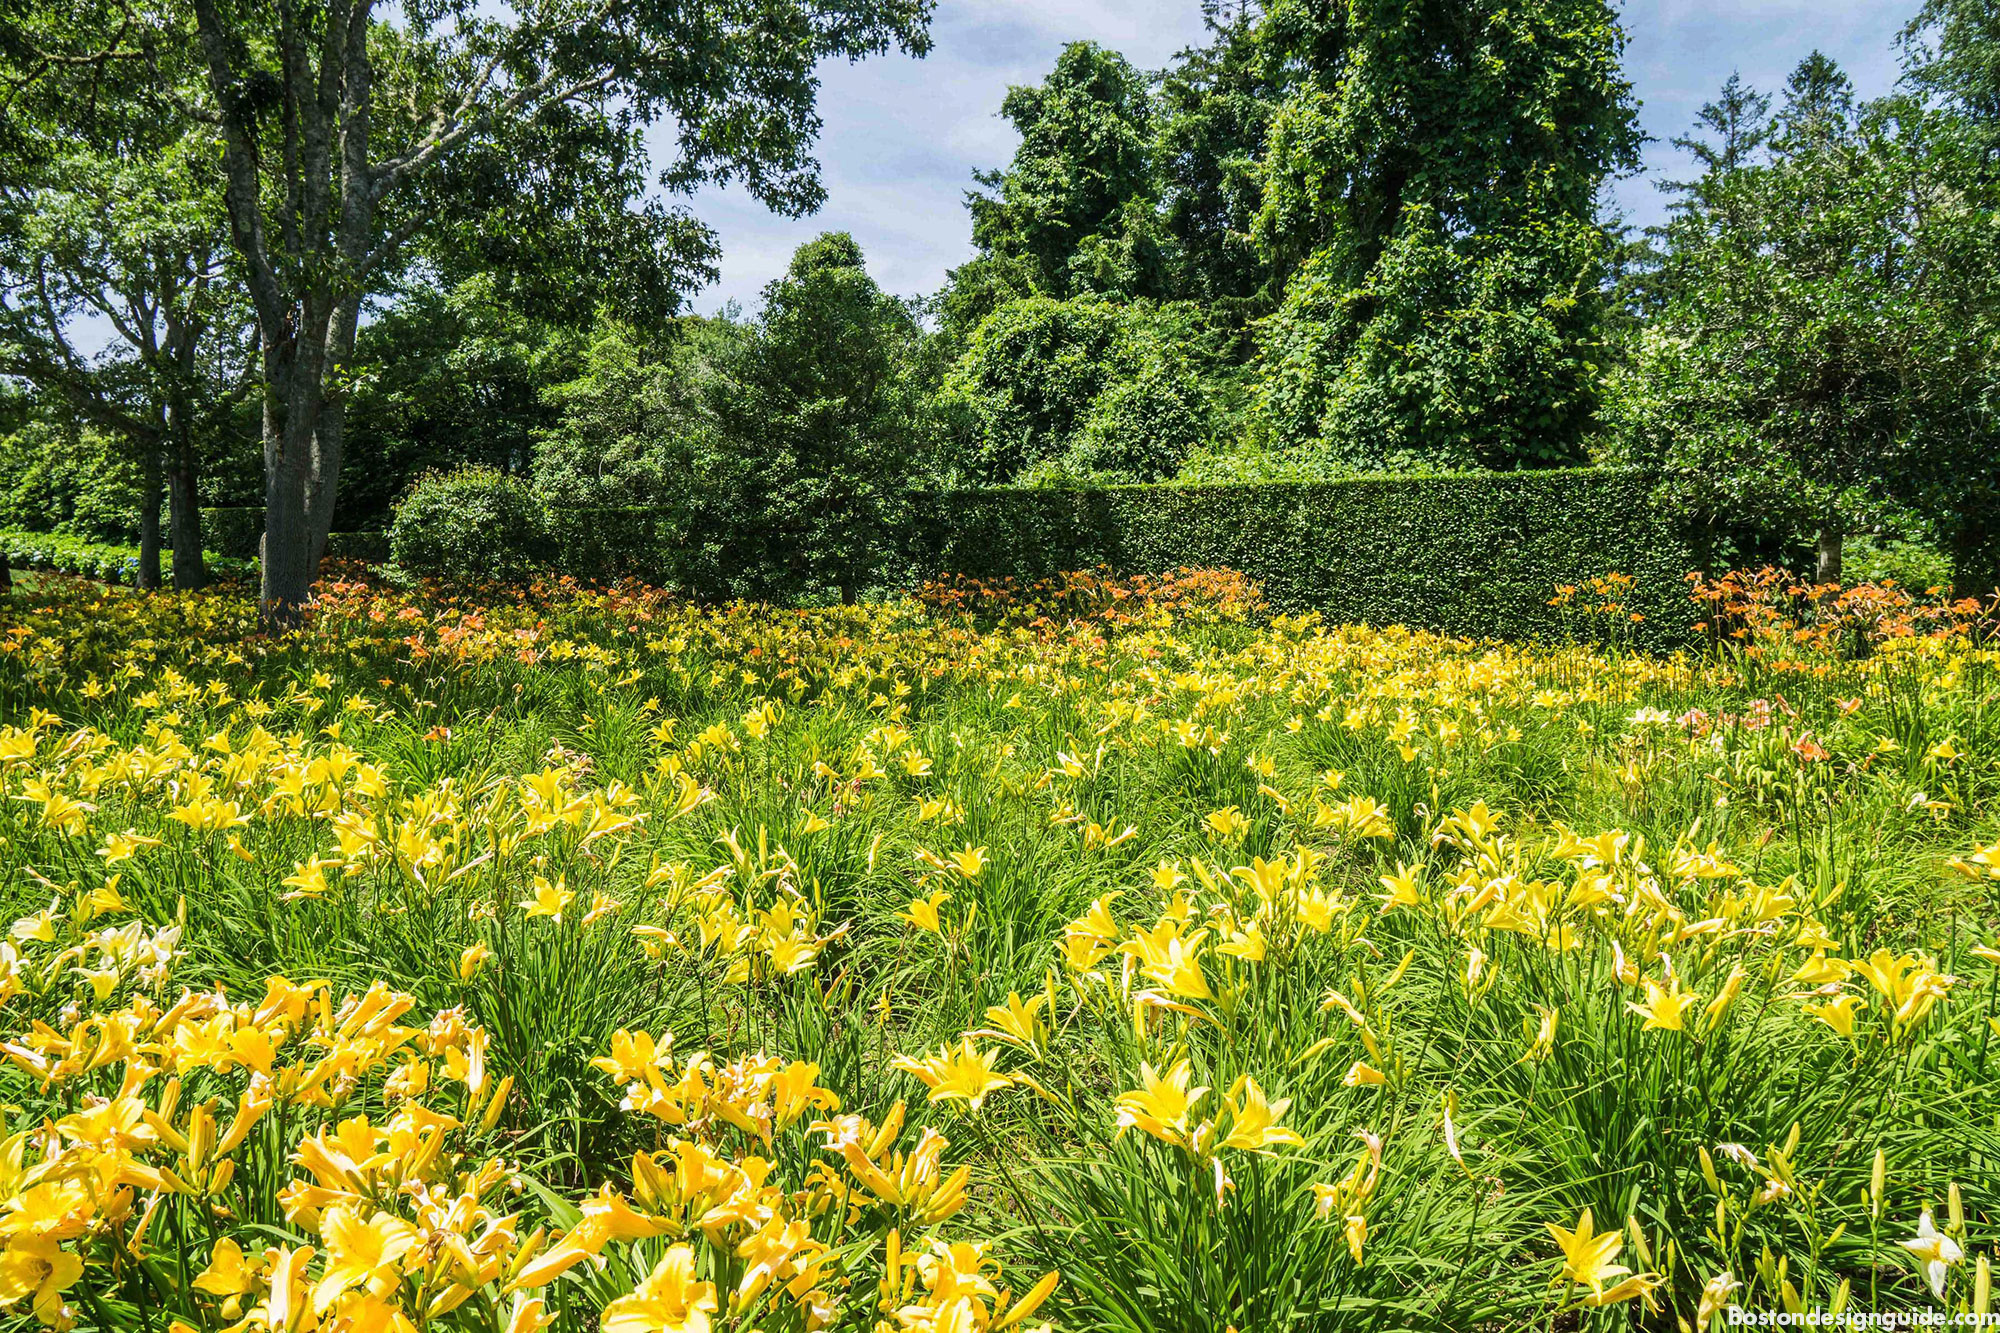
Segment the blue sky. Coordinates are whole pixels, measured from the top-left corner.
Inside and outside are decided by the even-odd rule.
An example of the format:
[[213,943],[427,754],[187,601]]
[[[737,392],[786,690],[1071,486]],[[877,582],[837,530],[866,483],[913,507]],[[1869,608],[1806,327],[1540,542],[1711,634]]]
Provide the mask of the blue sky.
[[[1199,0],[940,0],[933,25],[934,51],[921,62],[897,55],[823,69],[819,153],[829,200],[819,213],[796,221],[773,216],[738,190],[704,190],[689,205],[721,235],[721,280],[695,296],[694,307],[707,313],[732,300],[754,309],[761,286],[782,271],[794,247],[824,230],[848,230],[862,243],[874,276],[888,290],[907,295],[933,291],[970,252],[969,222],[961,203],[974,171],[1005,164],[1015,138],[997,111],[1008,85],[1040,81],[1066,41],[1089,38],[1122,52],[1141,68],[1158,69],[1202,36]],[[1614,184],[1615,202],[1637,223],[1656,221],[1661,207],[1652,182],[1680,171],[1680,155],[1668,145],[1733,69],[1765,91],[1776,89],[1799,59],[1816,46],[1844,65],[1864,97],[1888,92],[1896,76],[1895,35],[1917,4],[1850,0],[1629,0],[1622,11],[1629,36],[1625,65],[1641,102],[1642,126],[1651,137],[1645,175]]]

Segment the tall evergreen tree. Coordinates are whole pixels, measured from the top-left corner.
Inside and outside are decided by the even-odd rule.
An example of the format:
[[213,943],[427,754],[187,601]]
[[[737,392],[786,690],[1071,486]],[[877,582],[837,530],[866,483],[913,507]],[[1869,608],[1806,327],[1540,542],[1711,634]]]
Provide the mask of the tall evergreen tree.
[[908,371],[920,332],[907,306],[883,292],[866,272],[860,248],[847,233],[828,233],[798,249],[785,275],[765,287],[763,309],[716,403],[726,454],[706,460],[713,492],[728,497],[722,520],[736,528],[736,552],[747,561],[736,573],[764,583],[759,592],[835,589],[847,604],[886,566],[903,525],[915,463],[921,405]]

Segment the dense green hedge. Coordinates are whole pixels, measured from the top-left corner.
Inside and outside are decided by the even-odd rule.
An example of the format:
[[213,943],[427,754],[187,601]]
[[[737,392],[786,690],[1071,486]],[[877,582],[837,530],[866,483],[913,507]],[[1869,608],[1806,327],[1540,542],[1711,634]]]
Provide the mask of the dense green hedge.
[[1628,604],[1647,618],[1627,632],[1656,645],[1680,639],[1692,619],[1683,578],[1702,561],[1691,535],[1675,528],[1650,501],[1651,477],[1639,472],[1580,469],[1453,476],[1204,486],[1139,486],[1081,490],[988,490],[936,494],[919,505],[925,521],[914,546],[920,572],[1031,580],[1101,564],[1126,575],[1194,566],[1233,567],[1259,582],[1274,608],[1285,611],[1320,610],[1333,622],[1399,623],[1457,633],[1510,637],[1561,632],[1570,613],[1549,605],[1552,589],[1616,571],[1638,580]]
[[[1688,571],[1710,563],[1709,538],[1677,527],[1651,502],[1652,477],[1641,472],[1583,469],[1452,476],[1194,486],[1155,485],[1083,489],[996,489],[926,494],[917,500],[918,521],[898,542],[907,563],[881,573],[885,586],[953,574],[1029,581],[1103,565],[1120,574],[1155,573],[1185,566],[1234,568],[1259,582],[1274,609],[1320,611],[1336,622],[1400,623],[1457,633],[1511,637],[1584,630],[1596,638],[1610,631],[1659,647],[1683,640],[1694,615],[1683,582]],[[546,509],[518,552],[489,550],[502,526],[487,516],[452,546],[479,547],[459,554],[463,572],[489,576],[508,568],[543,568],[599,581],[628,576],[671,585],[676,564],[664,516],[643,508],[556,508]],[[1624,602],[1644,619],[1590,617],[1549,605],[1553,589],[1616,571],[1637,580]],[[408,505],[397,520],[405,541],[434,527]],[[445,508],[463,520],[457,500]]]
[[[0,529],[0,547],[10,565],[21,568],[50,570],[117,584],[136,584],[140,554],[137,546],[91,542],[53,534]],[[229,578],[247,576],[254,572],[254,562],[209,552],[205,560],[211,578]],[[172,553],[162,550],[163,576]]]
[[[1684,640],[1693,618],[1684,576],[1728,554],[1707,549],[1717,539],[1677,527],[1651,500],[1652,476],[1636,471],[1577,469],[1435,477],[1185,486],[1163,485],[1076,489],[991,489],[921,495],[915,524],[894,543],[906,554],[902,567],[880,572],[884,586],[952,574],[1029,581],[1102,565],[1120,574],[1156,573],[1186,566],[1235,568],[1257,581],[1275,610],[1319,610],[1335,622],[1399,623],[1463,634],[1515,637],[1582,631],[1599,638],[1610,632],[1659,647]],[[548,569],[598,581],[628,576],[671,585],[677,564],[665,515],[642,508],[544,508],[533,522],[514,514],[527,500],[490,477],[434,478],[437,503],[398,511],[396,560],[417,572],[505,578],[509,570]],[[1643,618],[1588,616],[1549,604],[1554,588],[1617,572],[1637,581],[1621,600]],[[467,490],[508,492],[511,520],[466,503]],[[431,547],[448,548],[453,560],[431,559]],[[501,530],[519,528],[510,545]]]

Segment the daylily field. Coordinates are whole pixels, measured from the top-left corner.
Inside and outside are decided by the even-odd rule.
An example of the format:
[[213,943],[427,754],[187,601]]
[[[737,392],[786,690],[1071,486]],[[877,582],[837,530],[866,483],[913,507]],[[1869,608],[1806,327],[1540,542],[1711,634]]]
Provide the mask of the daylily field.
[[1743,1310],[1987,1311],[2000,1217],[2000,667],[1989,610],[1866,587],[1835,596],[1751,577],[1699,584],[1708,647],[1668,657],[1628,650],[1618,582],[1565,591],[1572,642],[1510,646],[1269,615],[1242,579],[1212,572],[1121,584],[1085,577],[1031,594],[966,585],[860,609],[694,608],[652,592],[553,588],[473,599],[330,582],[301,629],[272,637],[236,594],[139,595],[51,579],[0,606],[0,860],[12,929],[0,950],[0,1302],[19,1325],[175,1332],[977,1330],[1694,1329]]

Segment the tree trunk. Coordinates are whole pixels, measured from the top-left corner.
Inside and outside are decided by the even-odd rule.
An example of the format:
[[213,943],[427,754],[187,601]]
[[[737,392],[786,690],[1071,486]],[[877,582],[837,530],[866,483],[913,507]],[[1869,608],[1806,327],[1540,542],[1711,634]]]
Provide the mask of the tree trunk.
[[176,456],[168,478],[169,500],[169,528],[172,551],[173,584],[177,590],[190,591],[205,587],[206,580],[198,489],[198,462],[189,441],[177,441]]
[[141,590],[158,590],[161,582],[160,549],[161,545],[160,510],[161,466],[158,449],[149,446],[144,454],[142,464],[142,495],[139,518],[139,564],[136,583]]
[[857,604],[857,589],[855,583],[850,580],[843,580],[840,585],[841,601],[843,606],[853,606]]
[[1843,578],[1844,528],[1838,519],[1829,518],[1823,524],[1817,536],[1817,582],[1824,584],[1839,584]]
[[315,571],[312,559],[312,541],[306,505],[306,469],[299,451],[283,450],[277,458],[266,458],[265,529],[261,549],[261,595],[265,619],[275,627],[294,625],[309,597]]
[[0,594],[10,594],[13,590],[13,582],[9,563],[4,547],[0,547]]

